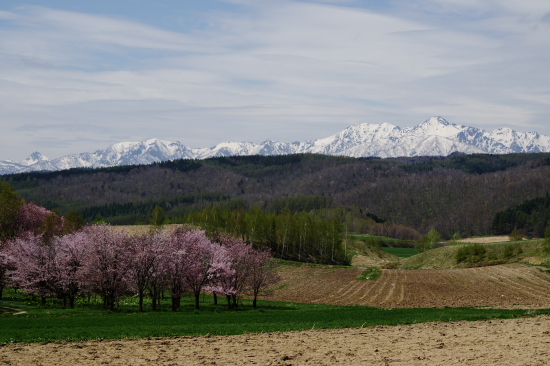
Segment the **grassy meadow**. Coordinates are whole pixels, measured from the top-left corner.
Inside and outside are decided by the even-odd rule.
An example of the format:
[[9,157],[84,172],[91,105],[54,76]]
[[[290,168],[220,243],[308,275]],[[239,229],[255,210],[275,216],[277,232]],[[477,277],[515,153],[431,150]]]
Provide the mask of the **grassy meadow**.
[[392,325],[439,321],[501,319],[550,313],[550,309],[544,310],[512,310],[463,308],[425,309],[384,309],[360,306],[343,306],[261,301],[259,309],[252,309],[250,301],[244,299],[238,310],[228,311],[222,300],[219,305],[213,305],[212,297],[206,296],[203,301],[201,310],[195,310],[192,298],[186,298],[180,311],[176,312],[169,311],[169,299],[164,301],[161,311],[139,313],[135,298],[126,299],[112,312],[102,309],[97,298],[90,305],[80,304],[74,309],[63,309],[51,302],[43,308],[23,294],[13,294],[13,289],[8,289],[4,300],[0,301],[0,309],[8,307],[26,312],[15,316],[10,312],[5,312],[0,315],[0,343],[63,341],[77,341],[82,340],[210,335],[231,335],[235,334],[305,330],[323,328],[368,327],[378,325]]
[[383,248],[379,248],[385,252],[389,253],[401,258],[408,258],[413,256],[419,254],[417,250],[414,248],[401,248],[381,247]]
[[477,245],[483,247],[485,251],[482,258],[477,259],[480,266],[484,265],[499,264],[514,262],[524,262],[534,264],[542,264],[549,261],[550,257],[543,239],[532,239],[527,240],[480,244],[470,243],[462,243],[455,245],[446,246],[434,249],[400,260],[400,267],[405,269],[434,268],[459,268],[468,266],[469,262],[457,263],[456,258],[457,251],[465,247]]

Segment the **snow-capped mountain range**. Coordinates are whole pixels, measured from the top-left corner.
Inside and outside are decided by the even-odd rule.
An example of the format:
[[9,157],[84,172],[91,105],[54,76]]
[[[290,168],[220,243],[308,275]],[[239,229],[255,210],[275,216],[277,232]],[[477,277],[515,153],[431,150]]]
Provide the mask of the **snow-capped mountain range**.
[[446,156],[454,152],[473,153],[488,153],[492,154],[550,152],[550,137],[533,132],[521,133],[508,128],[499,128],[490,133],[482,129],[449,123],[443,117],[433,117],[416,126],[403,128],[386,123],[353,125],[330,137],[311,141],[284,143],[267,140],[259,144],[247,142],[229,142],[221,143],[211,148],[189,148],[179,142],[151,139],[140,142],[122,142],[92,153],[73,154],[54,159],[49,159],[36,151],[23,161],[0,161],[0,174],[8,174],[33,171],[55,171],[78,167],[106,167],[122,165],[136,165],[176,159],[203,159],[211,157],[247,155],[278,155],[298,153],[312,153],[358,157],[376,156],[381,158],[404,156]]

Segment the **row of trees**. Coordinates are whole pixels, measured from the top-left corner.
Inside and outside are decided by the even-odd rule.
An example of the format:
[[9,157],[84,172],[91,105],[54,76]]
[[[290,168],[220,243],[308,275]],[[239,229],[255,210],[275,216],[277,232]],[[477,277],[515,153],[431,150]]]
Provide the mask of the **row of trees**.
[[342,244],[343,240],[342,223],[339,217],[330,214],[301,212],[293,213],[287,208],[280,213],[268,213],[258,207],[253,208],[247,212],[243,209],[231,210],[221,210],[216,206],[211,209],[207,209],[190,214],[187,218],[188,222],[205,228],[210,237],[216,239],[223,234],[230,234],[242,239],[258,248],[269,249],[279,258],[308,262],[332,264],[348,264],[348,259]]
[[162,209],[156,216],[157,230],[150,233],[134,236],[105,225],[83,226],[83,220],[74,212],[65,217],[35,204],[23,200],[5,183],[0,182],[0,300],[5,286],[10,285],[42,297],[43,301],[48,297],[57,297],[73,308],[76,296],[97,294],[103,298],[105,306],[112,309],[122,296],[138,294],[141,311],[146,291],[151,295],[153,310],[158,305],[161,294],[165,291],[172,293],[172,310],[178,310],[182,295],[186,292],[194,293],[197,308],[201,291],[206,290],[227,296],[229,307],[235,306],[240,295],[247,292],[253,295],[255,308],[258,294],[278,279],[275,269],[276,264],[267,250],[257,250],[242,240],[220,235],[215,243],[207,238],[204,231],[179,230],[170,234],[159,229],[162,219]]
[[239,297],[245,293],[252,295],[254,308],[259,293],[278,280],[275,269],[276,263],[272,259],[269,252],[258,250],[241,240],[225,237],[218,243],[208,240],[204,231],[183,229],[172,233],[161,231],[134,236],[106,225],[93,225],[67,235],[53,237],[47,244],[42,236],[29,233],[10,241],[4,253],[5,266],[11,268],[5,273],[13,286],[43,298],[54,297],[62,299],[65,306],[75,307],[76,296],[94,294],[102,297],[106,308],[113,309],[118,300],[125,296],[136,294],[139,298],[139,309],[143,312],[145,295],[149,292],[153,311],[157,308],[162,292],[169,291],[172,298],[172,310],[177,311],[184,293],[192,293],[195,297],[195,307],[200,308],[200,295],[204,290],[227,296],[229,308],[236,305]]

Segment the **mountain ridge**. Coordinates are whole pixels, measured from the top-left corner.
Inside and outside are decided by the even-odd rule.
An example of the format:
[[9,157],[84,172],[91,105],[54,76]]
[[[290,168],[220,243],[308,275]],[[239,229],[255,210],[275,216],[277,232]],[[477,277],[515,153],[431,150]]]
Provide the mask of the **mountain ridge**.
[[453,124],[441,117],[435,116],[413,127],[399,127],[388,123],[374,124],[365,123],[354,125],[326,138],[288,143],[266,140],[259,144],[248,142],[222,142],[211,148],[190,148],[178,141],[171,141],[159,139],[149,139],[139,142],[121,142],[91,153],[72,154],[53,159],[49,159],[36,151],[23,161],[0,160],[0,175],[37,171],[55,171],[81,167],[94,168],[124,165],[140,165],[169,160],[184,159],[204,159],[212,157],[249,155],[281,155],[299,153],[313,153],[357,157],[368,157],[375,156],[383,158],[407,156],[446,156],[454,152],[496,154],[550,152],[550,137],[533,132],[521,133],[508,128],[498,128],[490,132],[475,127]]

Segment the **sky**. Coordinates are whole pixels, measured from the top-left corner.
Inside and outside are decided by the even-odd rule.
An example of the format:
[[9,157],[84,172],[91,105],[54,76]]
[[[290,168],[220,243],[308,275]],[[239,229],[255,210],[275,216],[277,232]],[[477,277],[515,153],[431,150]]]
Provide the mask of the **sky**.
[[441,116],[453,123],[491,130],[507,126],[521,132],[533,131],[550,136],[550,0],[219,0],[33,0],[23,1],[1,0],[0,5],[0,160],[22,160],[36,150],[50,158],[103,149],[114,143],[158,138],[182,143],[191,148],[210,147],[225,141],[247,141],[259,143],[267,139],[284,142],[310,140],[327,137],[353,124],[386,122],[403,127],[414,126],[433,116]]

